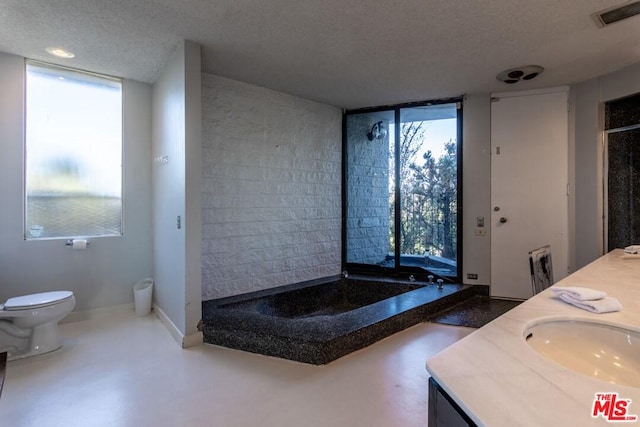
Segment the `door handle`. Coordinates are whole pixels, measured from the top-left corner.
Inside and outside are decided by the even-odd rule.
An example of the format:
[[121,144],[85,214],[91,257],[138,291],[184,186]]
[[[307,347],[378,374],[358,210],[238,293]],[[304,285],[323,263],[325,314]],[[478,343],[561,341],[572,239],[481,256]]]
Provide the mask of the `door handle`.
[[507,222],[507,218],[503,217],[502,216],[499,220],[500,223],[505,223]]

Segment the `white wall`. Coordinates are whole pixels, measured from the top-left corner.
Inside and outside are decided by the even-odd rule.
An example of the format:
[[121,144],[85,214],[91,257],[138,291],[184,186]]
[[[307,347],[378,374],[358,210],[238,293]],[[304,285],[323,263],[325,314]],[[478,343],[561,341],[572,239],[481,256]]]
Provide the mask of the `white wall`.
[[183,346],[201,343],[203,338],[196,328],[202,317],[202,236],[201,201],[202,127],[202,104],[201,49],[199,45],[191,42],[186,42],[184,47],[185,51],[185,107],[186,113],[185,130],[186,140],[185,144],[186,172],[185,180],[186,188],[185,230],[186,240],[185,280],[186,284],[185,295],[185,335],[192,338],[191,342],[183,343]]
[[123,86],[124,206],[124,237],[93,237],[87,251],[73,251],[64,246],[65,239],[25,241],[23,235],[23,146],[24,58],[0,53],[0,143],[0,300],[4,301],[9,297],[31,293],[63,289],[73,291],[77,300],[76,311],[133,302],[132,286],[137,281],[152,274],[151,248],[152,236],[150,219],[151,193],[151,168],[150,164],[151,136],[150,86],[125,79]]
[[580,268],[603,254],[603,226],[602,219],[603,209],[602,172],[603,160],[602,156],[603,124],[602,103],[630,95],[640,93],[640,62],[616,72],[571,86],[575,96],[575,174],[575,238],[576,268]]
[[[463,108],[463,220],[462,240],[463,244],[463,283],[489,285],[491,277],[491,190],[490,186],[491,180],[491,114],[490,93],[470,94],[464,98]],[[484,217],[486,236],[478,236],[474,233],[478,217]],[[467,279],[467,274],[478,274],[478,280]]]
[[341,113],[339,109],[255,86],[211,75],[203,74],[203,142],[202,162],[203,278],[202,295],[205,300],[269,288],[339,274],[341,261]]
[[197,336],[197,324],[201,317],[200,204],[200,155],[201,151],[200,130],[201,117],[200,70],[200,46],[190,42],[184,42],[176,50],[153,89],[153,227],[154,241],[153,250],[155,289],[155,304],[165,321],[170,321],[169,328],[176,339],[186,346],[190,336]]
[[[573,185],[570,210],[570,241],[569,260],[573,270],[578,269],[594,260],[603,254],[602,238],[603,234],[602,214],[603,204],[602,181],[603,103],[640,92],[640,62],[613,73],[573,85],[570,90],[570,155],[569,168]],[[484,216],[486,222],[490,216],[490,96],[486,94],[472,94],[467,96],[464,103],[463,182],[463,282],[471,284],[490,284],[490,236],[474,236],[474,230],[477,216]],[[480,276],[477,281],[465,279],[467,273],[476,273]]]

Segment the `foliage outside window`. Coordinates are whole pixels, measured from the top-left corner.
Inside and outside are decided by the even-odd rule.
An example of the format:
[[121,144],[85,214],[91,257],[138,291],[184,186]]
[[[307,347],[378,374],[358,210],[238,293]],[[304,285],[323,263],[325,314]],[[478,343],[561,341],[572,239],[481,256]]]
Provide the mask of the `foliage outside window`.
[[[456,261],[457,254],[457,143],[453,137],[444,142],[442,151],[436,155],[430,150],[424,150],[426,129],[434,122],[426,121],[402,122],[400,143],[401,227],[401,253],[415,255],[429,254]],[[390,209],[393,209],[393,199],[390,203]],[[455,133],[455,122],[451,127]],[[389,252],[393,252],[392,246]]]
[[26,65],[25,197],[25,239],[117,235],[122,235],[122,82],[117,79],[29,61]]

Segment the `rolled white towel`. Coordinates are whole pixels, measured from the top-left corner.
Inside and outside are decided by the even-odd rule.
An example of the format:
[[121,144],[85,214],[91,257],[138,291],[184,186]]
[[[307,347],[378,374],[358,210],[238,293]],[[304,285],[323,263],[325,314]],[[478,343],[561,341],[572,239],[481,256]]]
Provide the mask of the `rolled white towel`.
[[589,301],[598,300],[606,297],[607,296],[606,292],[582,287],[564,287],[553,286],[551,289],[555,297],[560,297],[563,295],[569,295],[572,299],[580,301]]
[[596,300],[577,300],[567,293],[565,293],[560,295],[560,299],[574,306],[594,313],[603,313],[620,311],[622,307],[621,303],[614,297],[607,297]]

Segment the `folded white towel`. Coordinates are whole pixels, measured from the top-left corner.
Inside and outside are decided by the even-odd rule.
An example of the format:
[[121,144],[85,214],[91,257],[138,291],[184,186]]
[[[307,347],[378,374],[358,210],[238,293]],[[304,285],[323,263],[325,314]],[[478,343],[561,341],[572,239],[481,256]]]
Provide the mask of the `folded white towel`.
[[624,253],[631,254],[639,254],[640,252],[640,245],[631,245],[624,248]]
[[550,288],[554,294],[554,296],[559,297],[563,295],[568,295],[572,298],[579,301],[587,301],[598,300],[603,298],[607,296],[606,292],[582,287],[562,287],[554,286]]
[[614,297],[607,297],[597,300],[577,300],[567,293],[565,293],[560,295],[560,299],[574,306],[595,313],[603,313],[620,311],[622,307],[621,303]]

